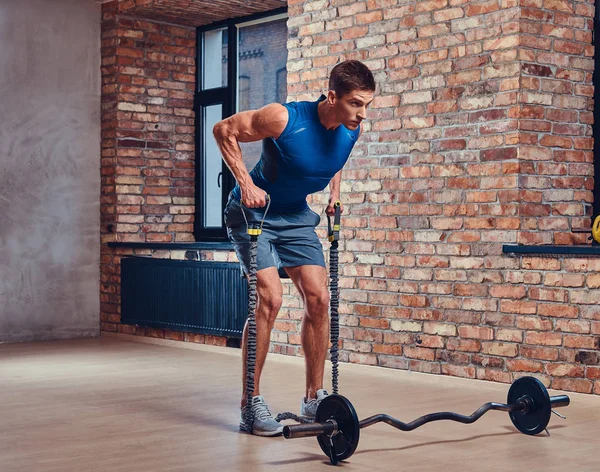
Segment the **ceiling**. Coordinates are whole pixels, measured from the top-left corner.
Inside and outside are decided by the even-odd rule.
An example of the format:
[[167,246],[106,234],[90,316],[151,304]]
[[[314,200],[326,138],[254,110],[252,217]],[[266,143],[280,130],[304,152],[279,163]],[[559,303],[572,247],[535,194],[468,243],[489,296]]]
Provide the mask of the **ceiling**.
[[231,18],[246,16],[269,11],[287,6],[287,0],[118,0],[118,7],[119,13],[134,17],[186,26],[200,26]]

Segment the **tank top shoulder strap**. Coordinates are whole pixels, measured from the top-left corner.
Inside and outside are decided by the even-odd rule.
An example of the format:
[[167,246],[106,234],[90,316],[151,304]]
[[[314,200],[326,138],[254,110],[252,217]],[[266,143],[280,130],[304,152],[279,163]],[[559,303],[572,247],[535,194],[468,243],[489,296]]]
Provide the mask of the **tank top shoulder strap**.
[[284,138],[294,130],[295,125],[297,121],[298,113],[298,105],[296,102],[286,103],[282,105],[287,109],[288,113],[288,121],[286,126],[283,131],[277,139],[281,139]]

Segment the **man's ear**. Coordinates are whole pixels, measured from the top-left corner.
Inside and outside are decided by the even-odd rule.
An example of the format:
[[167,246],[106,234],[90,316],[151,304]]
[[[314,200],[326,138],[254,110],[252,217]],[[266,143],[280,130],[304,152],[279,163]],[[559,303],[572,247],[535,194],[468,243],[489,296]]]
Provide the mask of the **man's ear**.
[[327,99],[328,105],[332,106],[335,105],[337,98],[335,91],[331,90],[328,91]]

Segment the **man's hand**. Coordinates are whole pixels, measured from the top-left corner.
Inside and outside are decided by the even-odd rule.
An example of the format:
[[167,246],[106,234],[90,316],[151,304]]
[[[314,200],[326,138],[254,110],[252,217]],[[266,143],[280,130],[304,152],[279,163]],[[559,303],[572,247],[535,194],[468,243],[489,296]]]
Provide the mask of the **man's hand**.
[[252,184],[250,184],[241,189],[241,200],[243,205],[248,208],[261,208],[266,206],[266,192],[260,188]]
[[340,201],[339,196],[335,196],[331,195],[329,201],[328,205],[326,208],[326,214],[329,216],[334,216],[335,212],[335,208],[334,205],[336,202],[340,202],[340,214],[343,213],[344,208]]

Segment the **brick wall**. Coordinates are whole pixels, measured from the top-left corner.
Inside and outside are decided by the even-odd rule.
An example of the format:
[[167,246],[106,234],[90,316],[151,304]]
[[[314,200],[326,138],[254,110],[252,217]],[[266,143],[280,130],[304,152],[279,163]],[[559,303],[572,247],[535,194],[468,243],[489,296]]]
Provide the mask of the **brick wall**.
[[103,186],[103,241],[146,242],[193,241],[194,183],[194,127],[193,98],[195,83],[195,30],[125,18],[110,19],[110,11],[105,11],[102,34],[103,119],[102,164]]
[[[131,249],[110,249],[107,242],[178,242],[193,241],[194,193],[194,124],[193,99],[195,83],[195,29],[116,16],[116,2],[103,4],[102,43],[102,184],[101,207],[102,218],[101,293],[101,321],[103,330],[117,331],[119,319],[119,285],[120,255],[134,253]],[[157,253],[157,257],[171,257],[170,251]],[[148,255],[153,252],[145,250],[135,252]],[[182,258],[183,254],[175,253],[173,257]]]
[[[102,41],[102,184],[101,207],[102,218],[101,281],[101,330],[202,343],[225,345],[227,338],[120,324],[120,261],[122,256],[133,255],[160,258],[185,259],[185,251],[121,248],[108,248],[108,242],[193,242],[194,202],[194,149],[195,127],[193,107],[196,66],[196,30],[192,27],[182,27],[158,21],[164,18],[162,7],[154,10],[152,2],[115,1],[103,4]],[[202,260],[231,261],[236,260],[233,252],[199,251],[194,255]],[[268,3],[246,4],[247,13],[281,6],[278,0]],[[224,18],[227,8],[232,18],[243,13],[233,1],[218,11]],[[244,47],[252,49],[260,39],[253,35]],[[152,19],[139,19],[130,15],[141,14]],[[274,82],[270,88],[274,96],[276,90]],[[142,12],[136,4],[146,7]],[[170,13],[175,15],[177,7]]]
[[[534,375],[553,388],[600,393],[599,374],[600,324],[598,259],[507,257],[500,252],[503,243],[584,243],[586,237],[570,230],[590,226],[587,204],[592,201],[591,78],[592,69],[591,24],[593,5],[588,2],[544,0],[490,0],[486,1],[438,0],[407,3],[393,0],[340,1],[290,2],[288,88],[292,99],[314,98],[325,87],[329,71],[340,59],[355,58],[365,61],[375,73],[379,88],[365,131],[344,174],[343,199],[346,205],[342,249],[342,360],[352,362],[506,382],[524,374]],[[273,339],[275,352],[299,353],[299,321],[301,314],[296,297],[292,293]],[[324,208],[326,194],[313,197],[314,208]]]
[[[438,0],[407,3],[397,0],[289,1],[288,92],[291,100],[314,99],[324,90],[330,69],[342,58],[359,58],[374,70],[379,87],[365,130],[344,173],[343,198],[346,208],[341,255],[342,360],[416,371],[508,382],[522,375],[534,375],[553,388],[600,394],[600,259],[509,257],[501,253],[502,243],[583,243],[583,236],[569,231],[588,226],[592,187],[591,118],[591,21],[594,4],[567,0],[490,0],[486,1]],[[172,208],[190,206],[184,201],[149,204],[144,193],[146,183],[117,181],[127,168],[140,180],[148,177],[135,173],[148,165],[162,170],[193,159],[175,157],[192,149],[120,146],[119,140],[188,144],[185,131],[175,129],[163,140],[152,138],[151,124],[174,118],[192,119],[176,113],[170,92],[191,92],[193,85],[172,76],[160,80],[185,85],[182,89],[133,82],[142,79],[130,71],[146,67],[146,58],[117,54],[118,40],[134,33],[132,50],[155,33],[174,41],[192,38],[193,30],[186,30],[190,36],[169,33],[168,26],[136,22],[119,25],[108,18],[104,26],[104,50],[103,223],[126,224],[115,233],[104,232],[103,241],[125,238],[148,241],[146,233],[186,240],[192,233],[177,225]],[[199,339],[185,334],[132,328],[118,324],[118,264],[120,255],[132,250],[109,250],[103,244],[102,329],[225,344],[222,338]],[[291,284],[284,282],[285,302],[272,337],[272,352],[300,355],[301,304]],[[152,104],[174,112],[118,110],[122,103],[149,106],[145,91],[128,91],[120,86],[161,90],[167,103]],[[179,189],[172,183],[191,176],[159,175],[167,189]],[[164,63],[170,75],[177,59],[194,56],[161,50],[174,59]],[[310,199],[315,210],[323,210],[327,197],[325,192]],[[143,254],[182,258],[184,253],[146,250]],[[202,258],[231,259],[232,254],[204,251]],[[116,134],[130,129],[120,123],[136,123],[137,136]],[[144,122],[133,118],[141,114],[159,115],[157,122]],[[147,233],[141,229],[150,224],[167,225]],[[174,221],[146,221],[146,214]],[[167,213],[145,213],[167,205]],[[163,157],[146,157],[150,152],[161,152]]]
[[591,125],[593,121],[593,95],[592,76],[593,70],[592,21],[595,7],[589,2],[527,0],[521,10],[521,32],[519,54],[521,62],[521,94],[519,115],[520,143],[519,157],[521,162],[519,186],[521,190],[521,229],[518,242],[527,243],[561,244],[584,243],[587,235],[570,233],[571,229],[589,227],[593,185],[593,143]]

